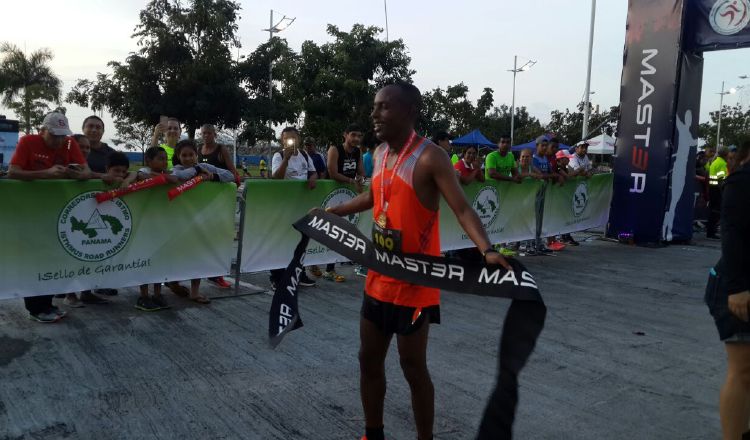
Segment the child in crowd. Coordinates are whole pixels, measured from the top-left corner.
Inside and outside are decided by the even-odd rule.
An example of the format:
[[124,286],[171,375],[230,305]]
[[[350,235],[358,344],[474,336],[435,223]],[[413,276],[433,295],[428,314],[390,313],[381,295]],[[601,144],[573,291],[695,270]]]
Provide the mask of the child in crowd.
[[[188,180],[199,175],[210,181],[232,182],[236,179],[230,171],[216,167],[207,163],[198,163],[198,150],[196,144],[191,140],[183,140],[178,142],[175,148],[175,156],[177,164],[173,167],[172,174],[182,181]],[[209,299],[199,294],[200,279],[191,279],[190,299],[195,302],[202,304],[206,304],[211,303]]]
[[211,181],[222,182],[232,182],[235,180],[234,176],[230,171],[205,163],[198,163],[198,152],[196,144],[191,140],[182,140],[175,146],[175,155],[177,163],[173,169],[172,174],[181,181],[186,181],[199,175]]

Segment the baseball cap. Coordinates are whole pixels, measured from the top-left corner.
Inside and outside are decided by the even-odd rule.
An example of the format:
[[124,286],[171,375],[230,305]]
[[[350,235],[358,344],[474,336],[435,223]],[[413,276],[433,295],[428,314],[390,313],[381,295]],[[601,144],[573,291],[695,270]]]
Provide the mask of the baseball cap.
[[565,158],[569,158],[572,156],[567,150],[563,149],[558,151],[557,151],[556,155],[555,155],[557,159]]
[[42,126],[47,129],[50,134],[57,136],[68,136],[72,135],[72,131],[70,130],[68,120],[65,115],[59,112],[51,112],[45,116]]
[[547,143],[548,141],[547,137],[543,135],[536,138],[536,144],[539,145],[537,144]]
[[585,141],[580,141],[574,145],[576,146],[575,147],[581,146],[585,145],[586,146],[590,145]]

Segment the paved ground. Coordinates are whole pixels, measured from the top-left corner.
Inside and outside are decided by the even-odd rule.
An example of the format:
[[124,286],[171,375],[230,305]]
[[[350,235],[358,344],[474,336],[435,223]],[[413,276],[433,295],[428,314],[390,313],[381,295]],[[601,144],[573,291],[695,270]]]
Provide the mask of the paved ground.
[[[145,313],[134,310],[135,289],[121,292],[112,305],[73,310],[68,318],[53,326],[28,322],[18,299],[0,302],[0,439],[358,439],[363,425],[358,393],[357,334],[362,279],[351,279],[343,285],[323,282],[300,295],[304,328],[289,335],[275,352],[266,345],[269,294],[217,299],[207,307],[169,298],[175,307],[170,311]],[[555,256],[524,259],[538,281],[550,311],[537,350],[522,375],[516,439],[719,439],[717,399],[724,366],[723,350],[701,297],[708,268],[718,257],[718,244],[698,240],[697,245],[647,249],[594,240]],[[498,336],[507,301],[444,293],[441,325],[432,328],[429,356],[436,392],[436,439],[473,439],[485,401],[493,384]],[[389,388],[386,406],[386,431],[390,439],[414,439],[408,391],[392,349],[388,362]],[[267,287],[266,276],[250,275],[243,280]]]

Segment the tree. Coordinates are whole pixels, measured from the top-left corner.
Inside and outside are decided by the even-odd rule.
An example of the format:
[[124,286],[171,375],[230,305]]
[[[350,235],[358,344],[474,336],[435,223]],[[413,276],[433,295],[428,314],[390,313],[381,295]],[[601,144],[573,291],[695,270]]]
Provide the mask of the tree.
[[2,103],[16,113],[21,121],[21,125],[25,133],[29,134],[33,127],[38,127],[41,123],[44,116],[49,110],[49,103],[59,103],[61,83],[48,64],[53,58],[52,52],[48,49],[41,49],[31,53],[29,57],[17,47],[9,43],[3,43],[0,47],[0,54],[4,55],[3,60],[0,64],[0,89],[3,95]]
[[239,5],[231,0],[151,0],[140,13],[140,21],[133,35],[141,48],[128,56],[125,62],[110,62],[112,75],[99,76],[93,89],[102,93],[94,98],[94,104],[104,106],[117,118],[127,121],[142,121],[146,124],[156,124],[161,114],[176,117],[185,125],[189,138],[194,138],[196,129],[203,123],[211,123],[220,126],[237,127],[247,97],[239,84],[235,62],[231,59],[231,48],[240,47],[236,34]]
[[150,145],[151,138],[153,131],[153,126],[149,123],[139,122],[132,123],[121,119],[116,119],[114,122],[116,134],[112,141],[116,146],[121,146],[130,151],[139,151],[144,155],[143,160],[145,164],[145,151]]
[[[722,113],[721,128],[721,137],[723,145],[738,145],[743,138],[750,132],[750,109],[745,112],[741,104],[733,106],[724,105]],[[709,114],[710,120],[699,125],[698,133],[700,138],[704,139],[708,144],[715,145],[718,126],[718,111],[714,111]]]
[[[551,113],[551,118],[550,123],[546,126],[548,131],[554,133],[564,142],[572,144],[580,140],[582,133],[584,115],[583,114],[584,104],[582,101],[572,113],[568,108],[564,111],[554,110]],[[608,111],[600,112],[589,103],[590,108],[589,131],[589,136],[595,136],[603,132],[613,136],[616,126],[619,116],[619,107],[613,107]]]
[[341,143],[343,130],[350,123],[357,123],[365,127],[371,126],[370,115],[375,94],[378,88],[396,79],[410,81],[414,71],[409,68],[410,58],[402,40],[384,41],[378,38],[383,30],[377,27],[355,24],[349,32],[341,31],[338,27],[328,24],[327,33],[335,40],[319,45],[311,41],[305,41],[302,46],[296,78],[292,85],[304,111],[304,134],[316,137],[320,143]]
[[[243,111],[240,139],[254,144],[258,139],[271,140],[275,137],[273,132],[268,126],[269,121],[274,124],[279,124],[296,121],[302,110],[298,95],[292,86],[298,71],[299,63],[299,56],[288,45],[286,40],[275,37],[267,42],[260,45],[243,61],[238,64],[238,77],[248,97],[248,101]],[[269,67],[273,62],[273,98],[269,100]]]
[[109,77],[105,74],[97,73],[97,77],[95,81],[84,79],[79,79],[73,87],[67,94],[65,98],[65,102],[77,105],[85,108],[89,108],[95,113],[101,111],[107,102],[108,94],[113,85]]

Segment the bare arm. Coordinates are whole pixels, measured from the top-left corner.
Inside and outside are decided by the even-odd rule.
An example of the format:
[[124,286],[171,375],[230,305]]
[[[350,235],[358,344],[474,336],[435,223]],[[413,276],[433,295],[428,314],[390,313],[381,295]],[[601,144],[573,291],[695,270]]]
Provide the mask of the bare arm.
[[28,181],[39,179],[61,179],[66,178],[67,171],[65,167],[61,165],[56,165],[46,170],[32,171],[24,170],[20,167],[16,165],[10,165],[8,172],[8,178],[12,179]]
[[[465,194],[452,174],[453,168],[446,154],[436,154],[434,149],[426,151],[424,160],[420,162],[428,167],[431,176],[438,189],[456,216],[458,221],[479,250],[483,252],[493,247],[476,213],[466,200]],[[510,266],[500,254],[492,259],[507,269],[512,270]]]
[[374,201],[371,188],[360,194],[356,197],[344,203],[328,209],[328,211],[336,215],[344,216],[365,211],[373,208]]
[[221,146],[221,154],[225,161],[226,168],[232,173],[233,176],[237,176],[238,174],[232,155],[228,148],[224,146]]
[[514,177],[510,176],[505,176],[501,174],[494,168],[489,171],[489,173],[490,177],[496,180],[503,181],[514,181],[515,179]]

